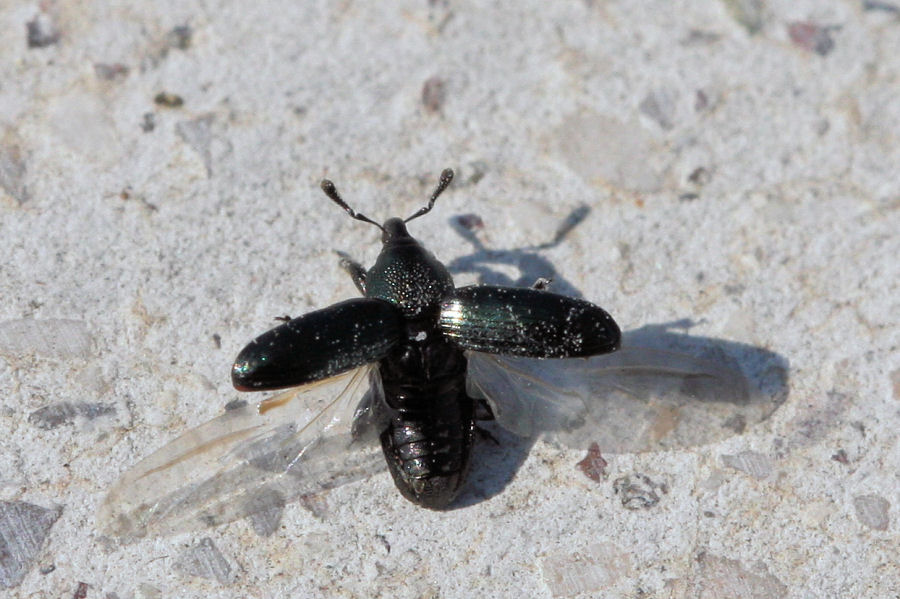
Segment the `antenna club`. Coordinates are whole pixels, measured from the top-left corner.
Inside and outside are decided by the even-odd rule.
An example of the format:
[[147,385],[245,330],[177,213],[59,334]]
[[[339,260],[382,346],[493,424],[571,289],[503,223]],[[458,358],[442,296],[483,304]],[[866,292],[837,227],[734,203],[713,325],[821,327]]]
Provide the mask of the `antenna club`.
[[428,213],[433,207],[436,201],[443,191],[445,191],[452,181],[454,174],[453,170],[449,168],[445,168],[442,172],[437,186],[432,194],[431,194],[428,205],[420,209],[408,218],[403,221],[408,222],[423,215]]
[[332,181],[328,179],[323,179],[320,183],[320,187],[327,196],[350,215],[354,219],[372,224],[383,230],[381,225],[363,214],[357,212],[346,203],[341,197]]

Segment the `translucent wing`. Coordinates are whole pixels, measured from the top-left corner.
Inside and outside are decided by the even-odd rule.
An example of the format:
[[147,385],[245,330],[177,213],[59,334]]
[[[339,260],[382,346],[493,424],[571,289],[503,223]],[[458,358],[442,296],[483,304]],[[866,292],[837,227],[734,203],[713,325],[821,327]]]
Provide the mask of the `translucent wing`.
[[383,404],[381,383],[375,367],[368,365],[333,378],[294,389],[268,399],[257,405],[240,406],[187,432],[134,466],[113,486],[100,509],[97,520],[104,533],[124,539],[181,532],[232,521],[254,513],[280,507],[295,498],[365,477],[385,465],[377,445],[377,407]]
[[736,366],[665,350],[631,347],[589,358],[555,359],[519,358],[469,352],[467,385],[470,396],[488,400],[499,424],[519,436],[534,437],[541,435],[573,447],[584,448],[595,440],[605,452],[635,452],[698,445],[740,432],[749,425],[765,419],[776,407],[775,402],[749,392],[747,380]]

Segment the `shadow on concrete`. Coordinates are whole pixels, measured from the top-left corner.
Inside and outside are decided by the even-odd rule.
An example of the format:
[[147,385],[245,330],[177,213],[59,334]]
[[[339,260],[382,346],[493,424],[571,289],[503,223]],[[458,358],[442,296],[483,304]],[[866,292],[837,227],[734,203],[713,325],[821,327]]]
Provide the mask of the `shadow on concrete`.
[[[520,468],[538,437],[585,450],[595,441],[603,454],[660,451],[699,446],[740,434],[768,419],[788,396],[789,360],[764,348],[739,342],[689,334],[696,323],[688,318],[676,321],[647,325],[623,333],[623,351],[585,360],[509,360],[509,365],[523,369],[529,380],[539,377],[585,386],[580,398],[584,403],[583,414],[566,426],[536,413],[535,420],[552,423],[524,437],[511,433],[494,421],[482,424],[498,442],[482,439],[475,447],[468,484],[451,509],[469,506],[502,492]],[[475,248],[473,253],[448,263],[451,273],[477,273],[480,284],[529,286],[539,277],[553,278],[552,292],[581,298],[579,290],[560,277],[554,266],[537,252],[557,245],[588,215],[588,207],[579,207],[563,221],[552,240],[544,244],[509,250],[488,250],[474,234],[481,222],[474,214],[451,218],[451,226]],[[496,267],[515,267],[521,274],[517,279],[504,274]],[[573,476],[582,476],[573,465]]]

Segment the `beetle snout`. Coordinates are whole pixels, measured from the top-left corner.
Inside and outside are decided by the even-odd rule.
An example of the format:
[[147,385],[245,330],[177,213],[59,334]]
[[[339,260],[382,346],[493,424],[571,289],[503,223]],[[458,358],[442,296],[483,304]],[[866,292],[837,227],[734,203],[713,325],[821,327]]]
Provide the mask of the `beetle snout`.
[[385,244],[395,243],[401,240],[412,239],[403,220],[399,218],[389,218],[383,225],[382,243]]

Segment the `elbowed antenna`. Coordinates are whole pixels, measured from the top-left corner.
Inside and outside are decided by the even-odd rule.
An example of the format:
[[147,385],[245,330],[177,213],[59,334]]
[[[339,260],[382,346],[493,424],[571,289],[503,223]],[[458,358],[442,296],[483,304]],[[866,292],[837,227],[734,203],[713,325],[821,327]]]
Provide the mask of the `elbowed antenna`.
[[411,216],[404,220],[404,224],[429,212],[433,207],[437,199],[443,191],[447,189],[453,178],[454,174],[453,169],[447,168],[442,171],[439,182],[435,190],[431,196],[428,205],[420,209]]
[[327,179],[323,179],[320,184],[321,188],[328,197],[346,211],[352,218],[372,224],[384,231],[383,226],[363,214],[357,212],[348,205],[340,196],[335,186],[331,180]]

